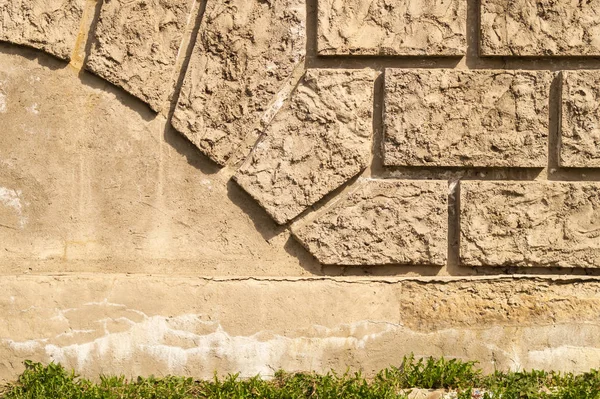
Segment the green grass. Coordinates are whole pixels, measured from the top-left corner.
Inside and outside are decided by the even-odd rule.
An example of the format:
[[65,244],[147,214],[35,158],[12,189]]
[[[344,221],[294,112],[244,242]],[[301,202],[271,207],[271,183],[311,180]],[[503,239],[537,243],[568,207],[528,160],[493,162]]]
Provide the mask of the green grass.
[[538,371],[522,372],[496,372],[490,375],[483,375],[474,362],[465,362],[454,359],[416,359],[412,356],[404,358],[399,366],[382,370],[374,378],[366,379],[359,373],[326,374],[277,372],[274,378],[267,381],[260,378],[241,379],[236,375],[205,381],[181,377],[141,378],[131,381],[123,377],[111,377],[101,376],[98,384],[82,378],[56,364],[43,365],[39,363],[25,362],[26,369],[17,382],[0,389],[0,399],[128,399],[139,398],[150,399],[229,398],[234,399],[257,398],[289,399],[296,398],[327,399],[346,398],[350,399],[407,398],[411,388],[444,389],[455,393],[457,399],[527,398],[578,399],[600,399],[600,372],[595,370],[581,374]]

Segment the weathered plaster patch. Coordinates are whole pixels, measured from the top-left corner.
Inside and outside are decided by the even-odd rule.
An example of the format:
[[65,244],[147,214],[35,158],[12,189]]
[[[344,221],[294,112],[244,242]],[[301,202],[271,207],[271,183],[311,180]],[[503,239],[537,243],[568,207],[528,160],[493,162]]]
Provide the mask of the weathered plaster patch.
[[[73,364],[80,370],[92,367],[95,362],[128,362],[134,359],[150,359],[163,365],[166,374],[184,373],[187,366],[193,363],[205,364],[216,369],[216,361],[223,361],[233,365],[236,370],[242,371],[244,377],[258,375],[271,376],[275,367],[287,359],[298,359],[305,369],[320,369],[327,355],[337,351],[365,348],[368,342],[395,331],[402,326],[386,322],[368,320],[338,325],[332,328],[315,325],[293,336],[286,336],[267,330],[250,335],[234,335],[225,330],[220,322],[195,314],[185,314],[174,317],[160,316],[149,316],[138,310],[105,300],[85,303],[81,308],[55,309],[56,315],[50,319],[65,323],[57,335],[18,342],[9,339],[2,342],[24,354],[38,352],[44,353],[53,361],[65,364]],[[91,316],[85,324],[85,328],[78,325],[82,313]],[[93,333],[101,333],[105,334],[94,339]]]
[[535,368],[552,369],[557,364],[570,362],[574,364],[583,360],[588,360],[592,362],[600,358],[600,349],[581,346],[563,345],[565,346],[551,347],[545,348],[541,350],[528,351],[528,363],[534,365]]
[[30,85],[34,85],[35,83],[40,82],[41,78],[37,76],[34,75],[30,75],[32,76],[29,76],[28,81]]
[[9,339],[5,339],[1,341],[7,344],[11,348],[18,351],[33,351],[38,349],[43,343],[47,342],[47,339],[36,339],[19,342]]
[[[236,369],[243,371],[243,377],[258,375],[269,376],[273,374],[272,365],[279,364],[284,357],[301,358],[308,360],[307,368],[320,367],[320,360],[333,350],[343,348],[364,348],[367,342],[397,329],[391,324],[366,321],[330,328],[314,325],[315,336],[304,336],[291,338],[265,331],[248,336],[238,336],[230,334],[217,322],[202,320],[199,315],[187,315],[173,317],[155,316],[149,317],[144,314],[142,322],[136,322],[126,317],[100,319],[95,322],[102,324],[105,331],[105,336],[84,343],[61,346],[50,341],[43,348],[52,361],[64,363],[74,360],[78,369],[86,368],[99,357],[108,357],[122,361],[147,355],[165,365],[167,373],[182,373],[190,361],[210,362],[215,356],[235,365]],[[120,322],[129,324],[130,328],[124,332],[111,333],[106,324],[112,322]],[[76,336],[90,333],[90,330],[72,330],[67,336],[74,338],[82,338]],[[108,303],[94,303],[114,307],[119,305]],[[65,337],[64,332],[54,338]],[[211,331],[203,334],[194,331]],[[29,345],[26,341],[20,345]]]
[[5,94],[1,92],[0,93],[0,113],[6,113],[7,111],[7,98]]
[[35,103],[28,107],[26,107],[26,110],[30,113],[35,115],[39,114],[38,104]]
[[22,229],[27,223],[27,218],[23,214],[23,205],[21,201],[21,197],[22,193],[21,190],[14,190],[3,187],[0,187],[0,204],[13,209],[17,214],[19,218],[19,225]]

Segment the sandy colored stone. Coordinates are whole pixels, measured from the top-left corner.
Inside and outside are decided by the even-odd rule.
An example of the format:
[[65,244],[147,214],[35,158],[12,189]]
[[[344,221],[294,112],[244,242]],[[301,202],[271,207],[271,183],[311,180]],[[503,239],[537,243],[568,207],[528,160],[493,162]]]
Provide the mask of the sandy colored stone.
[[370,158],[372,142],[373,72],[369,70],[343,70],[311,69],[306,74],[289,101],[275,117],[251,155],[235,176],[235,180],[280,224],[288,222],[332,191],[341,186],[366,168]]
[[429,356],[477,360],[485,371],[540,368],[561,371],[586,371],[597,366],[600,355],[600,283],[596,280],[553,280],[548,278],[436,281],[431,282],[397,279],[286,279],[211,279],[191,277],[137,275],[133,276],[88,274],[67,276],[4,276],[0,284],[0,381],[13,380],[23,369],[22,360],[55,361],[87,377],[98,378],[99,374],[125,374],[128,378],[140,375],[180,375],[211,379],[215,374],[240,373],[241,377],[272,376],[275,370],[328,372],[332,368],[339,372],[360,370],[370,378],[383,367],[398,365],[404,355]]
[[518,182],[512,181],[488,182],[464,181],[461,185],[461,223],[460,256],[462,264],[473,266],[549,266],[600,268],[600,184],[581,182]]
[[224,1],[209,1],[197,39],[196,44],[172,121],[173,126],[182,133],[204,153],[218,164],[223,165],[249,134],[257,134],[256,129],[263,118],[268,122],[268,105],[304,57],[306,44],[305,24],[306,20],[306,6],[304,0],[228,0]]
[[549,126],[549,96],[553,73],[545,71],[502,71],[427,69],[413,70],[389,69],[385,71],[384,163],[391,166],[467,166],[490,167],[546,167]]
[[85,68],[114,84],[124,89],[148,104],[154,111],[159,111],[170,94],[175,77],[175,66],[193,2],[192,0],[108,0],[103,3],[95,33],[95,38]]
[[160,275],[246,276],[308,276],[321,267],[288,233],[280,235],[271,219],[243,190],[215,173],[220,170],[173,129],[167,129],[167,120],[119,89],[86,72],[76,74],[61,61],[27,48],[25,55],[0,53],[0,120],[3,126],[0,136],[0,274],[18,275],[28,272],[41,274],[86,273],[134,273]]
[[0,41],[5,41],[20,45],[28,46],[42,50],[64,60],[69,60],[74,49],[82,17],[85,0],[5,0],[0,2]]
[[446,264],[447,250],[448,213],[447,209],[448,185],[446,181],[431,181],[363,180],[358,189],[339,201],[325,213],[309,223],[294,230],[294,235],[322,264],[335,265],[423,264],[442,266]]
[[600,71],[563,71],[561,150],[560,148],[561,167],[600,167]]
[[358,55],[418,55],[441,56],[458,56],[466,53],[466,28],[467,0],[423,0],[400,0],[396,1],[380,0],[319,0],[318,5],[318,52],[322,55],[349,54]]
[[600,56],[600,19],[597,14],[600,7],[600,0],[493,0],[481,0],[481,34],[480,53],[485,56]]

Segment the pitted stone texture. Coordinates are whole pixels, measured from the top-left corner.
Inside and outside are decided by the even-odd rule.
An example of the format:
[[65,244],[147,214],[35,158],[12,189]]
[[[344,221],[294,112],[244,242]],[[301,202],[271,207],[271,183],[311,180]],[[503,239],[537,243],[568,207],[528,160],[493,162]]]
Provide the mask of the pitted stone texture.
[[384,163],[391,166],[429,166],[522,167],[545,167],[547,158],[547,140],[549,132],[549,95],[553,74],[546,71],[513,71],[416,70],[388,69],[385,73],[385,114]]
[[360,187],[315,220],[293,232],[295,236],[323,265],[374,265],[391,264],[434,265],[441,266],[446,265],[448,220],[447,204],[448,192],[448,185],[446,181],[423,181],[365,180]]
[[600,267],[600,183],[532,182],[517,182],[513,181],[485,182],[466,181],[461,183],[461,233],[460,256],[462,264],[472,266],[551,266],[595,268]]
[[484,56],[600,56],[600,19],[598,13],[600,6],[600,0],[575,1],[571,0],[482,0],[481,7],[481,35],[480,52]]
[[24,0],[5,0],[0,2],[0,41],[5,41],[20,45],[28,46],[42,50],[64,60],[69,60],[74,49],[80,25],[85,0],[40,0],[36,1]]
[[373,72],[368,70],[339,70],[311,69],[306,72],[303,80],[296,89],[290,100],[275,117],[250,157],[235,176],[236,181],[280,224],[288,222],[329,193],[342,185],[366,168],[370,157],[372,144]]
[[600,71],[563,71],[562,114],[561,163],[562,167],[600,167]]
[[141,1],[119,0],[108,0],[103,3],[95,35],[95,40],[85,66],[89,70],[112,83],[124,89],[148,104],[154,111],[160,111],[170,92],[174,76],[174,70],[193,0],[145,0]]
[[396,1],[378,0],[318,0],[318,52],[322,55],[349,54],[364,55],[405,55],[458,56],[466,53],[466,26],[467,4],[466,0],[400,0]]
[[173,119],[171,124],[217,164],[224,165],[235,149],[239,147],[248,134],[253,134],[255,124],[259,127],[262,117],[267,122],[268,105],[305,55],[306,40],[305,33],[306,7],[303,0],[276,0],[272,1],[248,0],[229,0],[225,1],[209,1]]

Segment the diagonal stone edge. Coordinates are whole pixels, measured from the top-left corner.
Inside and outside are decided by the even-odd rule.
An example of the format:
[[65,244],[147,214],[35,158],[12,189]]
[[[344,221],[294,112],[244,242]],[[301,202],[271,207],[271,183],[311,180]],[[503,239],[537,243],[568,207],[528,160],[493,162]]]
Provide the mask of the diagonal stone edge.
[[[234,181],[257,201],[278,224],[288,223],[334,191],[343,186],[366,169],[372,154],[372,126],[373,112],[374,72],[370,70],[336,69],[308,69],[286,105],[278,113],[271,124],[265,131],[252,152],[233,177]],[[261,187],[266,174],[271,174],[272,188]],[[276,186],[283,184],[278,175],[284,175],[283,179],[290,179],[286,187]],[[314,162],[321,163],[321,167],[315,168]],[[331,154],[324,160],[322,154]],[[319,103],[322,107],[315,106],[312,102]],[[304,164],[309,169],[301,170]]]

